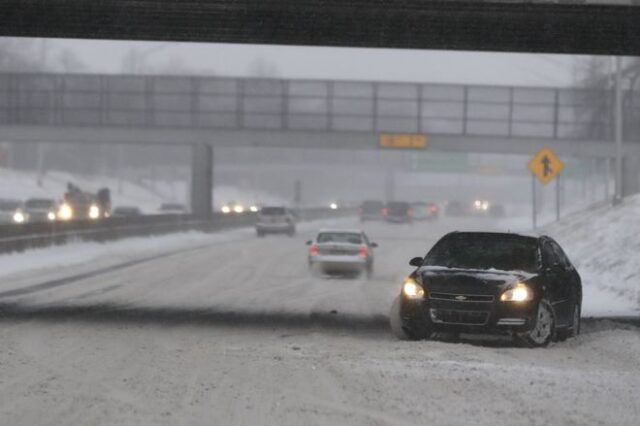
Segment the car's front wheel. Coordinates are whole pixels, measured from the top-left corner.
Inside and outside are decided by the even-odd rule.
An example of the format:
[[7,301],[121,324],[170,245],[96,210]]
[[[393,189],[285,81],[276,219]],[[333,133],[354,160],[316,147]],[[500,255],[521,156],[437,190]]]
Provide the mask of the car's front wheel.
[[431,337],[432,333],[428,331],[431,328],[425,324],[424,330],[416,330],[406,327],[401,318],[401,296],[397,296],[391,307],[389,315],[390,327],[394,336],[401,340],[423,340]]
[[554,338],[556,322],[554,312],[552,306],[546,299],[542,299],[539,303],[534,325],[530,331],[518,335],[519,339],[529,347],[546,347]]
[[573,337],[577,337],[580,333],[581,323],[581,307],[579,303],[575,303],[572,315],[572,321],[570,326],[561,330],[558,330],[556,338],[559,341],[564,341],[569,338]]

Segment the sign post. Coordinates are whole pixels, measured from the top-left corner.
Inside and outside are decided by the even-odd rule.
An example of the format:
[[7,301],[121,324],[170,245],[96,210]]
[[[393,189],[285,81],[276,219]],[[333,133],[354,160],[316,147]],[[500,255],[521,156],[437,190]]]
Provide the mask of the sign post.
[[561,201],[561,178],[559,174],[556,180],[555,190],[556,188],[556,221],[560,221]]
[[537,205],[536,196],[536,184],[535,177],[533,174],[532,177],[532,226],[534,230],[537,228],[537,214],[536,209]]
[[546,185],[557,177],[556,186],[556,220],[560,219],[560,187],[559,174],[564,169],[565,165],[550,148],[542,147],[533,157],[527,165],[532,174],[532,185],[533,227],[535,230],[537,226],[536,209],[536,184],[535,179],[537,178],[541,183]]

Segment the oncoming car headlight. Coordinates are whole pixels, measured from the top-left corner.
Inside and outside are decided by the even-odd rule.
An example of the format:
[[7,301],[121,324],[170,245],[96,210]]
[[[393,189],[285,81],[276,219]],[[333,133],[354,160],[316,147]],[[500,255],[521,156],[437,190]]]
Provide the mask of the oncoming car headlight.
[[223,214],[227,214],[231,212],[231,208],[228,206],[226,205],[222,207],[221,210]]
[[407,278],[403,284],[402,292],[407,298],[412,299],[422,299],[425,293],[423,288],[412,278]]
[[51,211],[50,210],[47,214],[47,219],[50,221],[54,221],[56,220],[56,216],[55,212]]
[[13,221],[16,223],[20,224],[25,222],[26,220],[25,214],[21,211],[19,210],[15,212],[13,216]]
[[500,297],[500,300],[504,302],[522,302],[531,301],[533,298],[533,293],[529,287],[522,283],[518,283],[513,287],[505,291]]
[[72,207],[68,204],[64,203],[59,206],[57,217],[61,220],[71,220],[73,217],[73,211]]
[[89,207],[88,215],[90,219],[98,219],[100,216],[100,209],[97,205],[93,204]]

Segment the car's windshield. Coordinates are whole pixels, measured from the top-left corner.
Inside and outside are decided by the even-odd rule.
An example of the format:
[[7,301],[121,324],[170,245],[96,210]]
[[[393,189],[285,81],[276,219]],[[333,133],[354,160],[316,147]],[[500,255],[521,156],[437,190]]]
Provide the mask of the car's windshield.
[[461,234],[446,237],[435,245],[425,258],[424,264],[428,266],[438,266],[450,268],[492,270],[536,272],[539,266],[539,255],[537,241],[533,238],[509,236]]
[[336,232],[323,232],[318,235],[317,240],[318,243],[343,243],[358,244],[362,244],[362,235],[358,233]]
[[409,203],[405,202],[391,202],[387,204],[387,208],[390,214],[406,214],[408,211],[410,207]]
[[0,200],[0,211],[12,211],[16,209],[20,206],[20,201],[8,200]]
[[54,203],[54,201],[53,200],[45,199],[30,199],[25,202],[25,207],[29,209],[47,209],[53,207]]
[[168,203],[166,204],[162,204],[161,206],[161,210],[184,210],[185,208],[184,206],[180,204]]
[[379,212],[384,206],[385,205],[381,202],[377,201],[366,201],[362,203],[362,210],[366,212]]
[[286,209],[283,207],[265,207],[260,210],[260,214],[264,216],[282,216],[286,214]]

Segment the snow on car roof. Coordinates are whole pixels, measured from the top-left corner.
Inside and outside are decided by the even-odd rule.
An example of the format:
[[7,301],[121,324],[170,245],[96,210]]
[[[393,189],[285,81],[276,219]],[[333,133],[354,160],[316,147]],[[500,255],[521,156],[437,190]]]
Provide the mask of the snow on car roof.
[[504,236],[519,237],[539,239],[544,236],[543,235],[531,232],[512,232],[506,231],[508,232],[490,231],[452,231],[449,235],[458,235],[463,234],[468,235],[472,234],[475,235],[498,236]]
[[363,233],[363,231],[358,229],[347,229],[327,228],[323,228],[318,231],[319,235],[321,233],[359,233],[357,234]]

